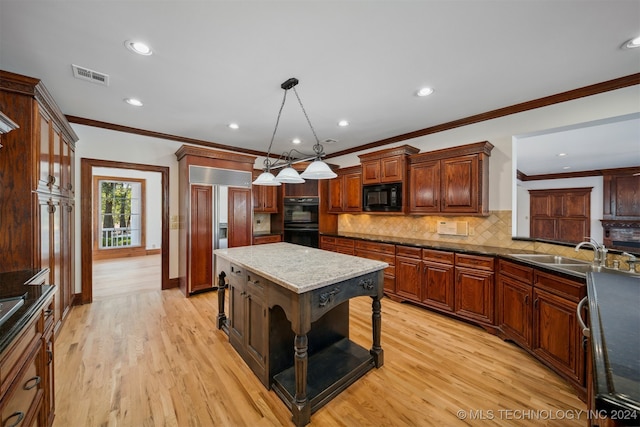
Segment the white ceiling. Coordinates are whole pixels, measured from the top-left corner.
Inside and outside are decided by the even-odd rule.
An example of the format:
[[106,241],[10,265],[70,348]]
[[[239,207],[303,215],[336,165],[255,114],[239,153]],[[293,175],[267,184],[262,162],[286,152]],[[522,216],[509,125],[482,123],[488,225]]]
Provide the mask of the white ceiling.
[[[291,76],[300,80],[297,90],[320,140],[334,139],[338,142],[324,145],[326,153],[332,153],[507,106],[640,72],[640,49],[622,50],[623,42],[640,34],[640,0],[563,1],[518,0],[398,1],[58,1],[0,0],[0,65],[2,69],[42,79],[65,114],[173,135],[266,152],[283,94],[280,84]],[[309,151],[314,141],[295,98],[290,92],[272,152],[279,154],[291,148],[290,139],[297,135],[303,139],[300,150]],[[73,78],[72,63],[110,75],[110,85],[106,87]],[[142,57],[124,48],[127,39],[145,40],[155,50],[152,56]],[[433,86],[435,94],[421,99],[413,93],[422,86]],[[122,101],[128,97],[139,97],[146,105],[134,109]],[[340,118],[351,121],[350,127],[340,128],[335,125]],[[241,128],[234,131],[226,125],[236,121]]]

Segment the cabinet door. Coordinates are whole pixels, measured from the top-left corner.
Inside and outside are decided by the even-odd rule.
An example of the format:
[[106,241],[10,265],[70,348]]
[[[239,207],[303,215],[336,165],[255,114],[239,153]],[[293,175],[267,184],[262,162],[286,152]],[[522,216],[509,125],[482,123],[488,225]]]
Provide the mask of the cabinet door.
[[49,329],[43,337],[44,361],[43,377],[44,399],[44,406],[45,426],[51,426],[54,418],[55,410],[55,394],[54,371],[54,338],[53,329]]
[[530,229],[530,236],[533,238],[538,238],[555,240],[557,233],[557,220],[554,218],[537,217],[531,216]]
[[69,312],[73,303],[74,285],[74,267],[75,262],[74,245],[74,206],[69,199],[63,199],[61,207],[61,228],[62,232],[61,245],[61,263],[60,286],[62,289],[60,304],[63,318],[65,318]]
[[189,293],[211,288],[213,285],[213,267],[212,263],[213,251],[213,187],[208,185],[191,185],[191,207],[190,230],[190,255],[189,260],[190,264]]
[[500,275],[498,279],[498,322],[500,327],[506,336],[526,348],[531,348],[532,297],[532,286],[524,283],[519,282],[511,278]]
[[454,311],[454,266],[452,265],[427,262],[422,261],[424,265],[423,269],[424,273],[423,279],[422,300],[425,304],[444,310],[449,311]]
[[485,271],[461,267],[456,267],[455,298],[455,311],[458,315],[481,322],[493,324],[494,316],[494,311],[493,272]]
[[362,211],[362,180],[361,173],[355,173],[351,174],[347,174],[343,176],[343,187],[344,191],[343,202],[343,210],[346,212],[358,212]]
[[243,270],[232,265],[230,269],[229,286],[229,315],[228,319],[229,331],[229,340],[233,347],[242,355],[244,355],[244,349],[246,325],[245,306],[246,284]]
[[246,317],[245,321],[246,329],[246,345],[248,356],[252,358],[257,365],[258,370],[264,370],[266,362],[268,347],[267,310],[264,304],[263,297],[263,289],[259,283],[251,282],[247,284],[246,307]]
[[228,190],[228,247],[249,246],[252,241],[252,220],[251,191],[247,188],[240,188],[230,187]]
[[373,160],[369,161],[365,161],[361,163],[362,169],[362,183],[366,185],[367,184],[375,184],[380,183],[381,175],[380,164],[380,160]]
[[63,139],[61,135],[61,132],[55,124],[52,127],[51,156],[50,162],[51,168],[51,175],[53,176],[52,183],[50,187],[53,192],[61,194],[63,185],[62,180],[62,151]]
[[382,183],[399,182],[404,180],[404,176],[405,170],[404,166],[405,162],[404,159],[404,155],[400,155],[396,156],[392,156],[383,158],[380,161],[380,182]]
[[396,256],[396,291],[397,295],[417,302],[421,301],[421,294],[420,296],[422,273],[422,262],[418,259]]
[[470,213],[478,212],[479,183],[478,166],[478,155],[470,155],[441,160],[442,176],[442,195],[441,212]]
[[409,173],[410,174],[409,197],[409,209],[411,213],[428,212],[439,212],[440,208],[440,161],[433,161],[431,162],[424,162],[411,165]]
[[39,111],[39,121],[38,134],[39,138],[38,153],[38,186],[43,189],[46,189],[50,191],[53,184],[53,176],[50,162],[52,150],[52,144],[51,144],[53,129],[53,125],[51,120],[47,114],[40,110]]
[[343,209],[343,201],[344,193],[343,195],[344,176],[339,176],[334,178],[329,181],[329,204],[328,211],[332,213],[341,213]]
[[308,179],[304,183],[296,184],[284,184],[285,196],[294,197],[317,197],[319,193],[318,190],[318,180]]
[[577,303],[536,288],[533,291],[534,304],[533,313],[533,340],[532,349],[538,356],[575,381],[582,384],[584,376],[584,357],[581,342],[581,335],[576,315]]
[[640,175],[633,175],[629,176],[617,176],[613,178],[612,195],[611,199],[613,217],[632,219],[637,219],[640,215]]

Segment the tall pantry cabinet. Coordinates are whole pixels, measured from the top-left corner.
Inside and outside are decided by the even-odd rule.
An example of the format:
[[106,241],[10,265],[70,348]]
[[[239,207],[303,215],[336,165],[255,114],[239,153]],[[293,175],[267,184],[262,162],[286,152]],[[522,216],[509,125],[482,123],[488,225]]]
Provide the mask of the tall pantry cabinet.
[[75,207],[74,166],[75,142],[79,139],[51,96],[40,80],[0,70],[0,110],[20,127],[3,136],[0,152],[0,254],[0,271],[14,271],[34,268],[49,269],[48,283],[56,285],[55,304],[55,327],[57,331],[73,303],[74,283],[74,211]]

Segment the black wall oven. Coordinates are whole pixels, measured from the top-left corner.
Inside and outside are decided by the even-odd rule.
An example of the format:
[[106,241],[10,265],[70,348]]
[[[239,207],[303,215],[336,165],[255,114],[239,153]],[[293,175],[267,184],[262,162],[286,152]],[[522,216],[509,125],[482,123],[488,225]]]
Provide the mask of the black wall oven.
[[286,197],[284,200],[284,241],[287,242],[315,248],[319,247],[318,208],[318,197],[312,197],[298,198],[292,197]]

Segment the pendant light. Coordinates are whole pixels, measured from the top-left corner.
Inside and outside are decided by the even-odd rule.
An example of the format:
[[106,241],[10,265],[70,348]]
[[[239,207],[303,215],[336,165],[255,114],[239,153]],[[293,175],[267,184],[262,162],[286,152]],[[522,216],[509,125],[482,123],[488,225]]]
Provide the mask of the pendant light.
[[[325,154],[314,129],[306,112],[295,87],[300,82],[295,78],[290,78],[281,84],[281,87],[284,91],[283,99],[278,114],[275,126],[268,149],[267,156],[264,162],[265,167],[264,170],[252,184],[257,185],[277,186],[283,183],[293,184],[305,182],[305,179],[331,179],[337,176],[326,163],[321,160]],[[277,131],[283,108],[286,102],[287,92],[292,89],[305,116],[316,142],[313,147],[314,154],[306,154],[294,149],[284,153],[274,162],[270,161],[271,149]],[[291,165],[295,163],[309,160],[313,160],[301,175]],[[272,169],[283,168],[277,176],[273,176]]]

